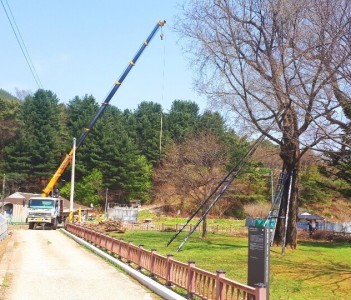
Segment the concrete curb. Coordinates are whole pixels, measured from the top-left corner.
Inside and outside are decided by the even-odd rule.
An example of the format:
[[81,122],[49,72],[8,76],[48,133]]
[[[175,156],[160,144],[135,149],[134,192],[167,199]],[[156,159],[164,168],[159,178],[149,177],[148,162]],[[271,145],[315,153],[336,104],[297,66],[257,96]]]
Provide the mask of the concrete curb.
[[164,286],[156,282],[150,278],[134,269],[126,264],[108,254],[94,246],[82,239],[72,234],[64,229],[61,229],[64,233],[73,239],[80,244],[88,248],[98,255],[106,259],[112,263],[118,266],[135,279],[142,284],[164,299],[171,300],[185,300],[187,299],[181,296]]

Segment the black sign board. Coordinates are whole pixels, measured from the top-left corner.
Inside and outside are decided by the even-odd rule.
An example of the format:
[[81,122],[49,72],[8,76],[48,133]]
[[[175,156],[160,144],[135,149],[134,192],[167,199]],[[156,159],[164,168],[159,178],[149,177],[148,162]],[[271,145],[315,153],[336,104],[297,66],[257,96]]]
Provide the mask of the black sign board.
[[269,277],[269,271],[270,241],[269,235],[270,233],[270,229],[265,228],[249,227],[248,268],[248,285],[255,287],[265,287],[267,290],[267,298],[268,300]]

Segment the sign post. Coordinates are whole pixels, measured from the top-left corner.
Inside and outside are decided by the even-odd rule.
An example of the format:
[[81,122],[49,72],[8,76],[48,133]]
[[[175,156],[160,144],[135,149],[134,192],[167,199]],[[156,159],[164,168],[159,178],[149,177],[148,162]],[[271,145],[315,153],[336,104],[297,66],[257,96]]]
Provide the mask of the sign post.
[[255,287],[265,287],[267,292],[267,299],[269,299],[269,275],[270,253],[270,229],[268,228],[249,227],[249,236],[248,259],[248,285]]

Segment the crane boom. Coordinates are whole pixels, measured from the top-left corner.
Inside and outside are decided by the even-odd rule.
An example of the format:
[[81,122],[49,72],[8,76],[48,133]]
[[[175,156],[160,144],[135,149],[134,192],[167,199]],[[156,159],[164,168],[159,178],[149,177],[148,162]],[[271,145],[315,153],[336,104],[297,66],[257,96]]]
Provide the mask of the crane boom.
[[[80,147],[91,130],[99,118],[101,117],[110,101],[123,82],[126,77],[141,55],[160,27],[163,27],[167,21],[158,21],[154,28],[148,37],[143,43],[134,57],[129,63],[119,79],[115,82],[113,87],[90,122],[81,135],[78,139],[76,145],[76,150]],[[47,197],[54,188],[58,180],[72,161],[73,147],[70,152],[65,157],[49,182],[42,192],[42,197]]]

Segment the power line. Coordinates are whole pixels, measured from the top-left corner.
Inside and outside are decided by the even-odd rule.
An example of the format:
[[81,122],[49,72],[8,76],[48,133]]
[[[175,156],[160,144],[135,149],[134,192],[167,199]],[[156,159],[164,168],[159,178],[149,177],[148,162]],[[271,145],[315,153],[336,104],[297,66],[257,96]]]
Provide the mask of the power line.
[[[23,56],[24,56],[29,68],[32,75],[38,87],[39,88],[43,88],[43,86],[37,73],[26,46],[19,29],[18,27],[14,16],[7,0],[6,0],[7,8],[7,10],[5,6],[3,0],[1,0],[2,5],[9,22],[22,52]],[[11,15],[13,22],[11,20],[10,16]],[[8,10],[10,14],[9,16]]]

